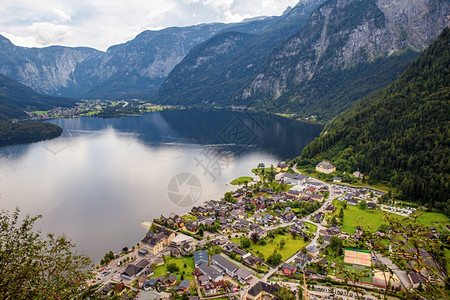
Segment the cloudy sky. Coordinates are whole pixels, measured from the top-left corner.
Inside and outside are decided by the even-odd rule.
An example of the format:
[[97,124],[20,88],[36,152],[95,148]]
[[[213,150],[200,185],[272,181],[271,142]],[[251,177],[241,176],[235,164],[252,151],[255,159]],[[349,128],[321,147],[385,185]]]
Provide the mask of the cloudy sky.
[[239,22],[246,18],[259,16],[280,15],[289,6],[294,6],[299,0],[5,0],[0,7],[0,34],[8,38],[16,45],[31,47],[39,47],[51,45],[80,46],[87,46],[105,50],[112,45],[124,42],[131,39],[144,30],[149,29],[154,30],[172,26],[182,26],[213,22]]

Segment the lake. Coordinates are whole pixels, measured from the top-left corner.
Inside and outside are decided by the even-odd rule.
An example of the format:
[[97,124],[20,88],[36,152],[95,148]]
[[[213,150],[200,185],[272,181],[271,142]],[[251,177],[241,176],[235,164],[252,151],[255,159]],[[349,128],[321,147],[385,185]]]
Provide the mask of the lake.
[[56,119],[49,121],[62,127],[64,131],[62,136],[53,140],[30,144],[9,146],[0,148],[0,208],[12,211],[17,205],[23,213],[44,215],[38,223],[43,232],[64,233],[76,243],[78,251],[84,251],[97,262],[109,249],[116,252],[125,246],[130,247],[141,240],[145,234],[152,219],[163,214],[167,216],[172,212],[182,214],[205,201],[222,197],[224,193],[233,189],[229,182],[236,177],[250,175],[250,170],[262,162],[267,166],[275,165],[282,160],[296,157],[306,145],[319,135],[322,125],[303,123],[275,116],[234,111],[221,111],[173,110],[145,114],[140,116],[109,119],[89,118]]

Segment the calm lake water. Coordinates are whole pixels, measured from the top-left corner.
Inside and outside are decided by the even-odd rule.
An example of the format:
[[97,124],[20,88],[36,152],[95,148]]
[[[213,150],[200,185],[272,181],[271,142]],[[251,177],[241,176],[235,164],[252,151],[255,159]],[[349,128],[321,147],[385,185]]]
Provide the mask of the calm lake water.
[[277,117],[228,111],[193,111],[192,110],[155,112],[136,117],[126,117],[111,119],[88,118],[60,119],[49,121],[64,128],[63,136],[54,140],[25,145],[19,145],[0,148],[0,208],[11,210],[18,206],[24,214],[41,214],[45,217],[39,222],[43,232],[65,233],[76,243],[79,250],[84,251],[97,261],[109,250],[118,251],[123,247],[135,244],[143,237],[152,218],[172,213],[186,213],[192,206],[211,199],[219,199],[225,192],[234,189],[228,182],[239,176],[250,175],[250,170],[262,162],[269,166],[284,159],[296,157],[308,143],[318,136],[322,128],[318,125],[297,122]]

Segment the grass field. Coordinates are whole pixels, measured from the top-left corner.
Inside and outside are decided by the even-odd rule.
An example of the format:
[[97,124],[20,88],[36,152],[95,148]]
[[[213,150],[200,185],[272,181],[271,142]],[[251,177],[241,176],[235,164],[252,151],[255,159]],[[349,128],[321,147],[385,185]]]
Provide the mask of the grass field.
[[33,111],[32,113],[36,115],[42,115],[47,113],[49,111]]
[[[184,257],[180,258],[167,258],[165,264],[161,266],[156,267],[154,271],[154,275],[151,277],[157,277],[161,276],[166,275],[167,271],[167,265],[171,263],[174,263],[179,267],[180,271],[173,274],[177,276],[177,280],[180,280],[182,272],[184,271],[184,279],[186,279],[192,282],[193,282],[194,278],[192,273],[194,269],[194,262],[192,257]],[[186,268],[185,269],[184,264],[186,264]]]
[[236,185],[240,185],[251,182],[253,178],[249,176],[244,176],[237,178],[232,181],[231,180],[231,184]]
[[[303,239],[293,239],[292,235],[286,233],[285,235],[276,235],[274,239],[270,242],[263,246],[261,245],[252,243],[249,250],[255,254],[262,253],[265,259],[272,255],[275,249],[282,255],[282,259],[285,260],[293,255],[307,245],[307,242],[303,241]],[[283,238],[286,242],[285,246],[281,250],[278,245]],[[239,243],[239,239],[232,239],[231,241],[237,244]]]
[[[380,227],[383,222],[383,215],[381,210],[371,210],[369,209],[363,210],[356,206],[347,205],[347,207],[344,211],[344,217],[342,231],[347,233],[352,234],[356,231],[356,227],[359,225],[371,226],[373,231],[375,231]],[[343,202],[336,200],[332,202],[336,206],[336,210],[335,214],[337,214],[343,206]],[[403,218],[403,217],[393,214],[392,215],[399,218]]]
[[[342,231],[352,234],[355,232],[357,226],[361,224],[361,223],[368,226],[372,226],[372,230],[377,230],[383,222],[383,213],[380,209],[376,210],[369,210],[371,209],[362,210],[357,206],[346,205],[348,206],[344,211],[344,218]],[[434,212],[424,212],[418,220],[421,223],[426,226],[444,227],[450,223],[450,219],[442,213]],[[337,215],[341,208],[343,208],[343,203],[337,200],[333,201],[333,203],[336,207],[336,212],[332,215]],[[401,219],[406,217],[394,214],[388,214],[394,217]]]
[[448,217],[441,213],[435,212],[424,212],[418,219],[419,222],[426,226],[431,226],[440,227],[445,226],[450,224],[450,220]]
[[308,226],[309,228],[305,230],[308,232],[314,234],[317,230],[317,226],[313,224],[308,222],[304,222],[305,226]]

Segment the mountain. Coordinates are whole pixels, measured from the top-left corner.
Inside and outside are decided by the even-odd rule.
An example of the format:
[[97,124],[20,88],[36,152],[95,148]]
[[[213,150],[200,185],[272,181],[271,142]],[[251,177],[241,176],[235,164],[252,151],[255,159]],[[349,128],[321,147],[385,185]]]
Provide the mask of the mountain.
[[27,117],[25,110],[47,110],[57,106],[69,106],[74,105],[75,101],[71,99],[41,95],[30,88],[4,75],[0,75],[0,146],[2,145],[29,142],[34,142],[57,137],[61,135],[62,131],[60,127],[53,124],[36,122],[16,123],[11,122],[12,119]]
[[442,211],[450,216],[450,207],[448,203],[450,176],[450,140],[449,136],[450,128],[450,29],[446,28],[436,41],[391,85],[358,102],[326,125],[321,135],[303,150],[299,161],[301,165],[314,164],[323,159],[330,160],[338,169],[351,172],[358,170],[367,175],[369,181],[382,181],[398,189],[400,198],[412,201],[417,201]]
[[32,110],[48,110],[55,107],[67,107],[75,105],[75,100],[66,98],[43,95],[39,94],[32,89],[4,75],[0,75],[0,120],[6,120],[18,118],[23,118],[27,116],[25,110],[31,111]]
[[308,0],[299,2],[294,8],[288,8],[283,15],[277,18],[271,18],[272,22],[259,32],[250,32],[238,31],[239,26],[232,27],[226,31],[216,35],[193,49],[172,71],[155,96],[147,98],[152,102],[161,103],[190,105],[209,104],[225,105],[236,104],[232,103],[241,90],[251,82],[254,77],[272,51],[286,39],[303,27],[313,10],[319,6],[322,0]]
[[156,31],[145,31],[126,43],[113,46],[104,52],[89,48],[75,48],[56,46],[41,48],[28,48],[15,46],[7,39],[0,35],[0,73],[8,76],[34,89],[39,92],[55,96],[62,96],[76,98],[96,98],[105,99],[128,98],[142,98],[154,93],[159,87],[176,64],[178,64],[193,47],[220,32],[231,30],[246,33],[256,33],[267,28],[276,21],[278,17],[265,17],[259,19],[231,24],[215,23],[198,25],[186,27],[174,27]]
[[102,52],[89,48],[74,48],[54,46],[43,48],[28,48],[15,46],[7,39],[0,35],[0,73],[12,78],[28,86],[41,93],[55,95],[67,95],[84,88],[82,79],[74,77],[74,71],[81,62],[88,60],[94,60],[99,58],[102,54]]
[[[317,120],[325,122],[352,105],[355,101],[393,82],[450,22],[450,10],[449,1],[425,0],[412,1],[406,0],[328,0],[323,3],[319,1],[302,1],[283,16],[285,20],[256,35],[233,33],[217,35],[196,47],[172,71],[152,101],[169,104],[232,106],[243,105],[256,109],[295,114],[304,118],[314,115]],[[289,26],[289,20],[297,20],[296,26]]]
[[298,113],[304,118],[315,114],[320,121],[326,121],[347,108],[358,99],[392,82],[439,34],[444,28],[450,25],[450,2],[446,0],[441,1],[435,0],[328,0],[315,11],[305,27],[290,38],[278,49],[273,53],[251,83],[239,97],[248,101],[258,101],[284,112]]

